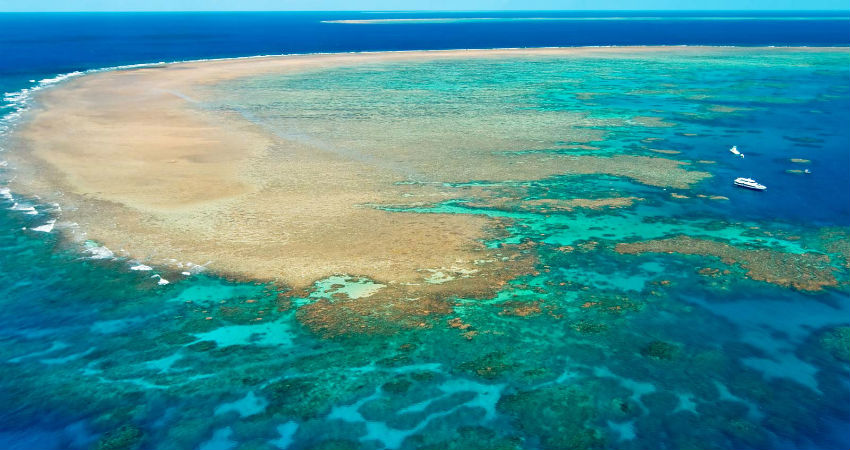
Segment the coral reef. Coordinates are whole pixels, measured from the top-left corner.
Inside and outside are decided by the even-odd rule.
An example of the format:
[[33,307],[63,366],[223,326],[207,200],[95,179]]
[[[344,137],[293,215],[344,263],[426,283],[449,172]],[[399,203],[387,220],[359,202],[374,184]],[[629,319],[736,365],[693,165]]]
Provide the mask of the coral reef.
[[422,443],[416,450],[442,449],[449,450],[518,450],[523,448],[522,441],[517,438],[505,438],[501,437],[492,430],[484,427],[461,427],[456,430],[453,435],[437,442]]
[[843,327],[837,327],[825,333],[820,339],[821,344],[837,359],[846,362],[850,362],[850,327],[845,326]]
[[677,346],[663,341],[656,340],[649,343],[641,348],[641,355],[658,360],[672,360],[676,355],[679,350]]
[[486,299],[493,297],[506,282],[520,275],[532,272],[537,260],[534,246],[529,244],[504,246],[488,254],[494,259],[481,261],[473,276],[456,278],[435,284],[391,284],[368,296],[353,299],[344,294],[331,299],[321,298],[298,308],[296,314],[299,322],[318,335],[327,338],[356,334],[392,334],[404,329],[433,327],[433,319],[452,313],[453,308],[452,297],[461,296]]
[[500,377],[510,370],[514,368],[514,364],[505,361],[507,356],[502,352],[493,352],[481,356],[473,360],[458,365],[458,369],[465,372],[472,373],[480,377],[487,379],[495,379]]
[[515,316],[524,317],[538,315],[542,313],[541,305],[543,302],[539,300],[529,302],[510,301],[498,304],[497,306],[503,309],[497,314],[504,316]]
[[831,227],[833,228],[826,228],[821,230],[817,238],[819,243],[823,246],[825,251],[835,254],[843,260],[843,266],[850,269],[850,231],[846,228]]
[[346,379],[340,374],[324,374],[318,377],[297,377],[287,378],[271,383],[262,390],[263,395],[269,400],[268,411],[281,414],[285,417],[303,420],[317,417],[329,411],[332,405],[349,398],[353,397],[362,390],[364,386],[355,380]]
[[139,447],[144,436],[143,432],[137,427],[128,424],[117,429],[106,433],[96,442],[94,450],[134,450]]
[[589,424],[595,415],[591,397],[574,386],[558,386],[528,391],[524,391],[502,397],[497,405],[499,409],[514,418],[514,426],[526,435],[539,437],[541,447],[548,449],[579,450],[591,450],[604,448],[605,444],[600,432]]
[[[260,180],[261,191],[181,211],[158,211],[149,218],[96,202],[83,202],[68,217],[99,215],[117,242],[137,228],[141,243],[129,255],[159,247],[200,251],[197,242],[213,242],[212,254],[224,259],[208,266],[208,274],[158,272],[173,283],[161,286],[147,273],[127,270],[126,261],[86,259],[55,236],[32,238],[21,228],[43,223],[38,215],[1,222],[0,245],[11,258],[0,258],[0,318],[5,330],[0,379],[0,419],[32,436],[48,426],[65,447],[116,448],[376,449],[419,450],[433,449],[756,448],[840,448],[825,425],[850,416],[847,272],[850,249],[847,227],[826,228],[747,210],[748,198],[767,205],[771,198],[737,191],[731,201],[716,194],[734,191],[725,181],[694,186],[708,175],[681,161],[643,156],[672,148],[689,158],[725,158],[710,169],[724,174],[729,158],[711,127],[728,125],[712,105],[739,104],[716,96],[730,94],[745,104],[750,86],[713,91],[700,81],[680,79],[678,69],[701,80],[750,75],[779,79],[816,72],[808,59],[788,50],[665,48],[618,59],[476,60],[435,63],[357,66],[243,78],[227,85],[240,95],[208,87],[227,101],[206,97],[204,107],[219,112],[241,104],[272,125],[281,109],[308,136],[327,136],[328,141],[301,143],[289,134],[242,166],[245,182]],[[207,233],[162,243],[160,227]],[[192,166],[199,157],[178,151],[169,167]],[[844,90],[848,51],[833,60]],[[536,84],[542,69],[571,79]],[[759,130],[734,127],[743,147]],[[768,161],[778,174],[789,165],[787,154]],[[166,202],[127,189],[120,194],[149,202]],[[586,88],[587,108],[573,96],[580,83]],[[473,109],[460,115],[456,100],[470,98]],[[667,128],[654,119],[630,119],[639,114],[658,114]],[[838,139],[822,130],[811,132],[832,144]],[[622,83],[635,84],[633,93],[618,95]],[[744,280],[744,275],[791,289]],[[173,68],[150,71],[192,75]],[[826,144],[817,161],[826,167]],[[521,72],[500,73],[499,64]],[[844,223],[840,214],[823,223]],[[772,70],[777,58],[788,64]]]
[[571,327],[578,332],[584,334],[595,334],[604,332],[608,329],[607,325],[603,323],[593,322],[585,320],[576,322]]
[[570,212],[581,208],[593,210],[613,209],[630,207],[636,202],[644,200],[643,198],[633,197],[586,198],[561,199],[522,199],[497,197],[483,201],[466,202],[465,206],[477,208],[482,208],[509,211],[518,211],[544,213]]
[[726,264],[739,265],[747,271],[746,275],[752,279],[806,291],[818,291],[838,284],[835,274],[836,268],[830,265],[830,260],[828,256],[812,252],[799,254],[790,253],[764,248],[743,249],[722,242],[685,236],[679,236],[670,238],[631,243],[618,243],[614,249],[620,254],[663,253],[676,253],[686,255],[698,255],[718,257]]

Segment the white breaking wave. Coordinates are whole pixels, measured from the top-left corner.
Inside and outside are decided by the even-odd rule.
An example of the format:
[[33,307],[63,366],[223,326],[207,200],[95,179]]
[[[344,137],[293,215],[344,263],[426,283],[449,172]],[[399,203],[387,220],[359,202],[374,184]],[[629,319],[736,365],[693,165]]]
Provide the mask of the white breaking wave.
[[56,221],[57,220],[53,219],[40,226],[32,228],[33,231],[45,232],[48,233],[52,231],[53,231]]
[[96,246],[92,247],[88,247],[85,251],[91,255],[90,258],[93,259],[111,259],[115,257],[114,253],[105,246]]
[[[11,110],[0,118],[0,139],[18,121],[29,107],[34,94],[42,90],[83,75],[100,72],[158,66],[170,64],[166,62],[156,62],[125,65],[70,72],[39,80],[29,80],[36,85],[13,92],[8,92],[3,94],[0,110],[6,109]],[[81,250],[91,259],[99,260],[116,259],[115,253],[108,248],[91,242],[86,242]],[[31,215],[37,215],[38,211],[35,206],[24,203],[14,202],[14,198],[8,187],[0,187],[0,198],[13,201],[13,205],[9,209]],[[52,219],[39,226],[31,228],[32,231],[50,233],[55,229],[56,219]],[[132,260],[130,270],[137,271],[153,271],[152,267]],[[192,271],[183,273],[188,276],[193,273],[202,271],[205,267],[186,262],[185,267]],[[152,277],[158,279],[157,284],[163,286],[171,283],[157,274]],[[60,205],[53,202],[50,209],[56,212],[62,211]],[[8,162],[4,160],[0,162],[0,168],[8,167]],[[71,224],[68,229],[73,229],[76,224]],[[84,238],[84,232],[77,237]]]
[[167,64],[166,62],[155,62],[151,63],[147,63],[124,65],[70,72],[43,79],[38,81],[30,80],[36,85],[31,87],[22,89],[18,91],[3,93],[3,99],[6,105],[0,105],[0,107],[8,107],[13,110],[0,118],[0,136],[9,130],[16,120],[20,118],[23,112],[28,109],[31,98],[34,93],[44,89],[58,84],[73,78],[88,74],[108,71],[129,69],[147,67],[152,67]]
[[0,131],[5,131],[12,120],[18,117],[27,108],[27,104],[33,93],[46,88],[50,86],[87,73],[88,72],[76,71],[69,73],[61,74],[51,78],[46,78],[38,81],[36,85],[32,87],[23,89],[15,92],[4,93],[3,99],[8,105],[13,108],[13,111],[2,118],[2,122],[5,122],[4,126],[0,127]]
[[67,79],[84,74],[86,72],[79,71],[75,71],[69,73],[61,74],[51,78],[47,78],[43,79],[38,82],[39,85],[48,85],[58,83]]
[[16,211],[20,211],[25,213],[34,215],[37,214],[36,208],[30,205],[22,204],[15,202],[14,202],[12,207],[8,208],[11,210]]

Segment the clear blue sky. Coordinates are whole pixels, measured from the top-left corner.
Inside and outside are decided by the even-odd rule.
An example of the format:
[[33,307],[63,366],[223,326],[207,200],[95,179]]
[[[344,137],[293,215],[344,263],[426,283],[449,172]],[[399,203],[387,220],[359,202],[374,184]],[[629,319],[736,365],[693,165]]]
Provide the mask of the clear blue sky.
[[0,0],[0,11],[182,11],[233,10],[683,10],[844,10],[850,11],[850,1],[845,0],[645,0],[406,0]]

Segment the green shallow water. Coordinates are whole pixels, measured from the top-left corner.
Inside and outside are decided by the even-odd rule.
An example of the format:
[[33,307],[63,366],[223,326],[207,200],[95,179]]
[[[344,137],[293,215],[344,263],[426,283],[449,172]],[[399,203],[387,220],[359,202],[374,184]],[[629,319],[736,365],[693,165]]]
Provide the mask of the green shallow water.
[[[341,274],[317,281],[305,294],[290,299],[286,286],[238,282],[203,273],[190,276],[162,273],[172,284],[158,285],[153,272],[131,271],[122,259],[93,259],[61,242],[55,234],[32,232],[46,217],[10,211],[12,200],[2,199],[3,255],[0,264],[2,338],[0,392],[4,421],[16,421],[20,433],[3,438],[42,447],[250,449],[462,449],[840,448],[850,442],[843,425],[850,421],[848,273],[839,252],[821,232],[828,226],[846,243],[848,224],[848,130],[840,125],[850,118],[847,52],[710,50],[635,57],[458,61],[352,67],[297,75],[262,77],[220,87],[220,97],[204,107],[234,110],[275,133],[372,164],[388,164],[411,183],[459,183],[432,178],[427,167],[375,160],[369,146],[400,145],[426,138],[420,150],[481,129],[495,132],[492,152],[663,156],[686,161],[714,176],[688,189],[667,189],[609,175],[555,176],[540,180],[462,181],[519,201],[497,209],[476,197],[425,205],[382,207],[396,214],[480,214],[512,220],[506,235],[486,242],[492,247],[530,241],[540,256],[536,272],[509,281],[494,298],[448,298],[452,313],[430,316],[414,329],[383,326],[379,315],[365,317],[378,334],[357,330],[332,339],[320,338],[299,321],[299,310],[319,300],[363,299],[384,287],[372,280]],[[681,235],[798,256],[810,252],[828,255],[838,286],[810,292],[751,279],[739,264],[727,264],[715,256],[668,253],[619,254],[616,244]],[[546,211],[527,200],[602,198],[631,195],[644,199],[624,208]],[[770,187],[764,194],[736,189],[729,182],[744,171]],[[791,157],[811,158],[811,177],[785,174]],[[577,135],[599,150],[566,148]],[[726,151],[734,143],[747,154],[742,161]],[[643,116],[653,116],[671,126],[646,126]],[[432,274],[434,284],[459,274]],[[680,154],[656,154],[652,149],[676,149]],[[468,144],[486,146],[487,135]],[[483,122],[505,119],[501,128]]]

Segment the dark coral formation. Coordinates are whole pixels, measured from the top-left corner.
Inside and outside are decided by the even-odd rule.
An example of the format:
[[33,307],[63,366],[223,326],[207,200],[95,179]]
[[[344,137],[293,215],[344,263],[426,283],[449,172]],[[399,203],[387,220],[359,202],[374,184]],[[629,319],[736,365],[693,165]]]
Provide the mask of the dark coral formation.
[[300,323],[317,335],[327,338],[359,334],[393,334],[402,329],[420,327],[431,327],[433,318],[447,314],[452,311],[451,303],[440,297],[409,298],[400,292],[392,292],[386,287],[383,291],[365,298],[351,299],[346,297],[332,300],[324,298],[299,308],[296,315]]
[[127,424],[117,429],[106,433],[100,438],[95,446],[95,450],[134,450],[138,448],[144,436],[143,432],[135,426]]
[[363,386],[354,380],[349,380],[339,375],[324,374],[316,377],[308,376],[290,377],[271,383],[262,390],[263,396],[269,400],[268,411],[303,420],[317,417],[328,412],[332,405],[350,398],[359,393]]
[[519,199],[511,197],[509,198],[495,198],[473,202],[467,202],[463,206],[504,211],[527,212],[533,212],[547,214],[554,213],[571,212],[577,209],[602,210],[609,209],[626,208],[630,207],[636,202],[645,200],[643,198],[635,197],[580,198],[566,199]]
[[818,237],[827,252],[835,254],[843,260],[843,264],[845,268],[850,268],[850,231],[842,228],[827,228],[822,230]]
[[514,425],[526,435],[539,437],[541,448],[568,450],[590,450],[604,448],[605,444],[600,432],[590,424],[595,415],[595,407],[590,396],[574,386],[557,386],[528,391],[524,391],[505,396],[498,403],[497,408],[514,418]]
[[846,326],[841,327],[837,327],[825,333],[821,338],[821,342],[824,348],[828,350],[836,359],[846,362],[850,362],[850,327]]
[[[332,299],[322,298],[298,308],[296,314],[299,322],[316,334],[326,338],[362,334],[393,334],[401,330],[432,327],[434,319],[449,314],[453,311],[452,298],[458,296],[478,298],[491,298],[510,280],[533,271],[537,259],[535,246],[529,242],[521,245],[504,246],[494,254],[501,259],[481,266],[475,277],[460,277],[437,284],[419,284],[413,285],[391,284],[370,295],[359,298],[350,298],[342,293]],[[467,334],[466,338],[472,338],[475,334]]]
[[617,244],[615,250],[622,254],[638,254],[650,252],[659,253],[676,253],[686,255],[698,255],[718,257],[726,264],[738,265],[747,270],[747,276],[753,279],[805,291],[818,291],[838,284],[835,274],[836,268],[830,265],[830,258],[825,255],[811,252],[800,254],[789,253],[765,248],[744,249],[725,243],[713,240],[692,238],[687,236],[678,236],[672,238]]
[[596,334],[604,332],[608,329],[608,325],[602,323],[583,320],[575,323],[572,326],[573,329],[582,334]]
[[657,340],[649,343],[641,349],[641,353],[643,356],[659,360],[672,360],[676,355],[678,351],[678,346],[662,341]]
[[587,290],[582,292],[579,298],[581,302],[580,308],[589,311],[598,311],[617,315],[629,311],[638,311],[642,308],[643,304],[639,299],[634,296],[617,293],[612,291],[594,290],[593,291]]
[[504,352],[492,352],[461,364],[457,367],[462,371],[473,374],[486,379],[495,379],[512,370],[515,366],[511,362],[506,362],[507,358]]
[[432,443],[424,443],[416,448],[416,450],[445,449],[443,450],[490,450],[494,449],[505,450],[518,450],[523,448],[522,441],[518,438],[505,438],[501,437],[491,429],[480,427],[461,427],[456,430],[452,438]]
[[504,316],[515,316],[524,317],[538,315],[542,313],[541,305],[544,301],[538,300],[530,302],[510,301],[496,305],[503,309],[497,314]]

